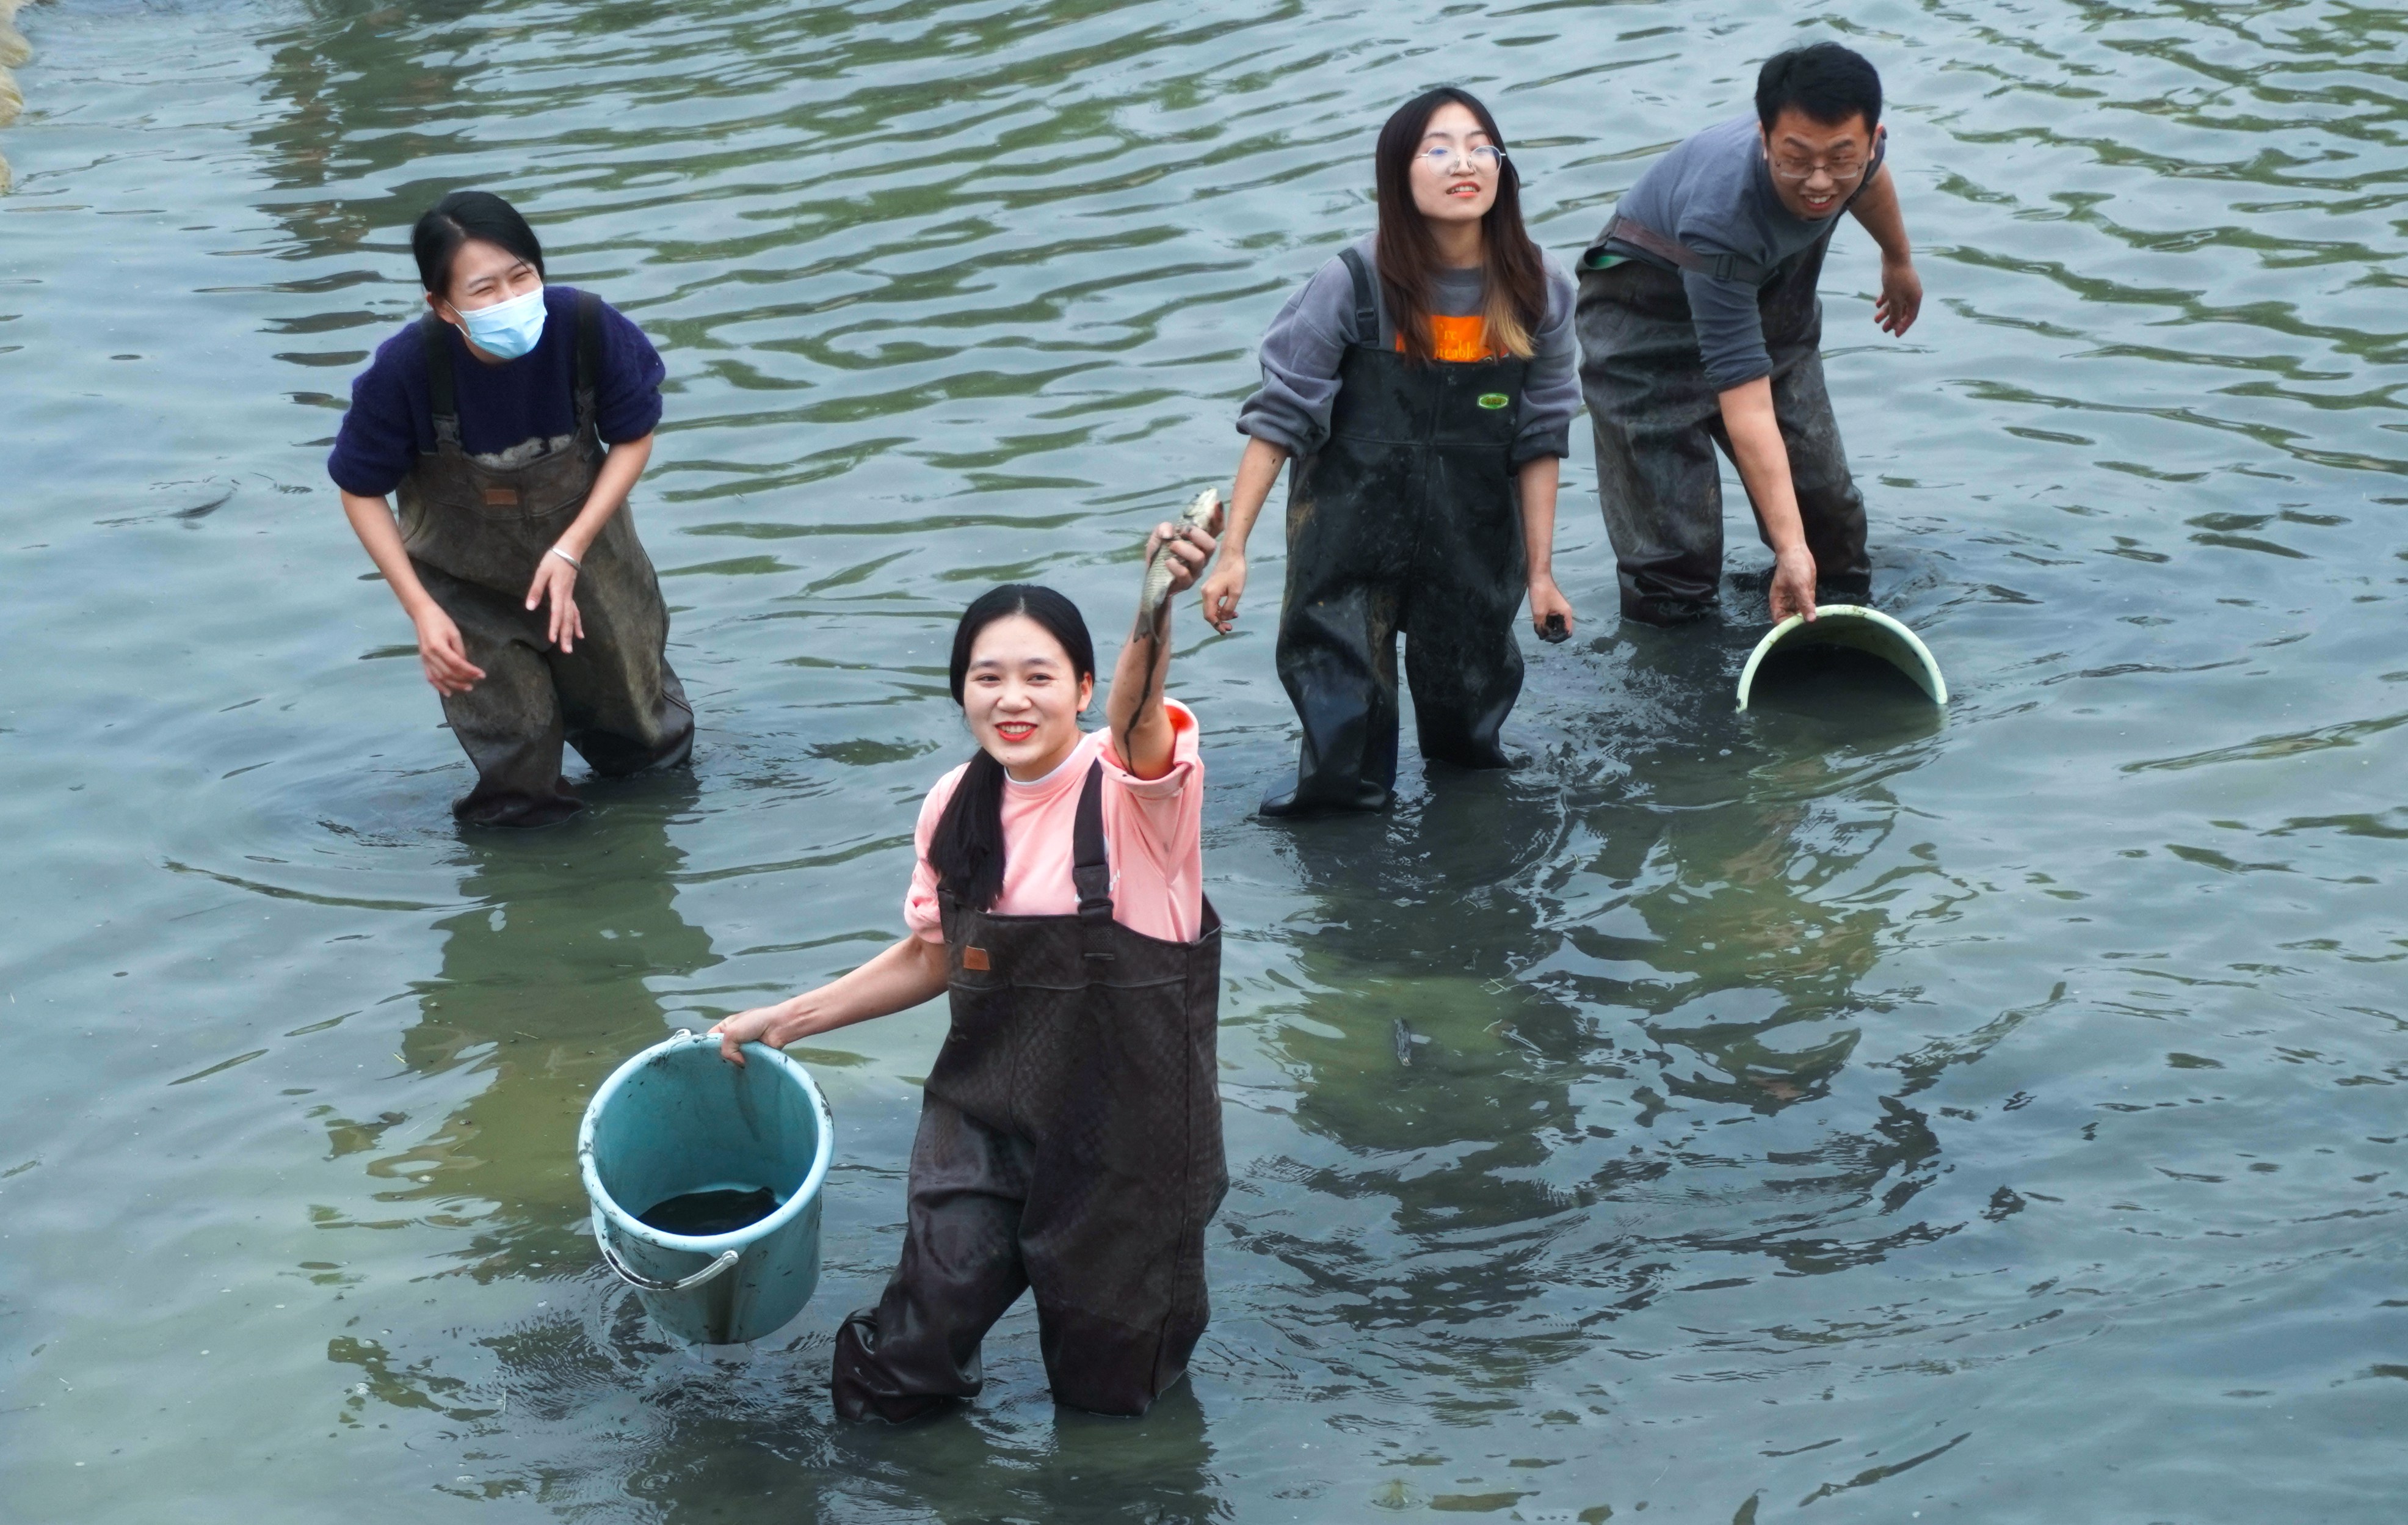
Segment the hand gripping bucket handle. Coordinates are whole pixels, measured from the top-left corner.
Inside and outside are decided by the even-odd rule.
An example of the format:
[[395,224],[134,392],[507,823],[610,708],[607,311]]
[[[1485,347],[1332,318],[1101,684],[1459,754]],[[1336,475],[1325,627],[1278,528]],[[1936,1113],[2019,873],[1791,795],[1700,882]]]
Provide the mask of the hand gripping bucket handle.
[[708,1282],[736,1264],[741,1259],[740,1252],[733,1249],[723,1252],[717,1259],[695,1273],[678,1281],[658,1281],[647,1278],[628,1269],[618,1257],[606,1235],[597,1240],[602,1256],[609,1269],[624,1281],[639,1289],[664,1293],[683,1292]]

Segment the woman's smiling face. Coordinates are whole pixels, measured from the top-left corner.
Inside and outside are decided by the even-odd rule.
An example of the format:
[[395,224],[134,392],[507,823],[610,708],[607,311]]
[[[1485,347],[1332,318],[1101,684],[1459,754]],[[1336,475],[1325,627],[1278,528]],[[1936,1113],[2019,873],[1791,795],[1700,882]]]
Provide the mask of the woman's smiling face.
[[490,307],[542,288],[543,277],[532,263],[491,241],[471,237],[462,243],[452,257],[448,292],[429,295],[430,304],[439,300],[452,309],[452,322],[458,313]]
[[1495,206],[1500,174],[1495,165],[1470,151],[1477,148],[1496,146],[1474,114],[1459,102],[1449,101],[1433,112],[1425,126],[1412,167],[1411,180],[1416,209],[1433,222],[1477,222]]
[[978,634],[972,647],[962,698],[966,723],[982,747],[1002,764],[1010,777],[1025,782],[1041,777],[1068,758],[1082,739],[1077,721],[1093,697],[1093,676],[1079,674],[1060,642],[1038,622],[1021,613],[995,620]]

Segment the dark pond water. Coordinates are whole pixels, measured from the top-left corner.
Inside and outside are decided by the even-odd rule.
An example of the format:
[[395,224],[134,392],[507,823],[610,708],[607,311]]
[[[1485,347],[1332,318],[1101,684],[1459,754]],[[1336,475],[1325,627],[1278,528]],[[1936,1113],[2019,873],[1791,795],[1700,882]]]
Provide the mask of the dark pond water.
[[669,1233],[691,1236],[707,1236],[732,1232],[768,1216],[779,1204],[776,1195],[767,1187],[724,1187],[684,1193],[663,1201],[637,1215],[643,1223]]
[[[34,45],[0,216],[0,777],[8,1061],[0,1073],[0,1462],[12,1519],[1333,1520],[1432,1511],[1535,1519],[2387,1520],[2398,1513],[2408,1396],[2403,872],[2408,504],[2408,17],[2358,4],[1430,5],[50,0],[20,18]],[[1757,617],[1669,635],[1619,628],[1585,448],[1570,462],[1557,566],[1583,628],[1531,657],[1513,776],[1409,778],[1394,819],[1276,829],[1247,813],[1293,746],[1263,609],[1227,639],[1186,624],[1175,687],[1204,717],[1210,886],[1231,928],[1223,1049],[1234,1187],[1210,1244],[1218,1313],[1191,1388],[1134,1425],[1054,1413],[1025,1306],[990,1341],[990,1392],[971,1413],[904,1432],[834,1426],[823,1388],[832,1331],[893,1264],[916,1089],[942,1027],[927,1009],[805,1048],[838,1124],[822,1292],[779,1338],[744,1353],[674,1347],[595,1263],[570,1145],[590,1089],[638,1046],[853,966],[896,932],[917,799],[966,746],[941,682],[952,617],[993,579],[1048,579],[1118,630],[1141,529],[1232,469],[1254,341],[1287,291],[1369,221],[1369,144],[1394,102],[1440,79],[1484,92],[1514,139],[1541,240],[1569,258],[1653,153],[1742,106],[1757,58],[1808,36],[1849,37],[1886,71],[1898,172],[1930,302],[1907,342],[1874,331],[1870,242],[1843,230],[1825,282],[1833,391],[1874,514],[1878,599],[1927,636],[1956,690],[1944,720],[1847,672],[1740,717],[1729,692]],[[556,278],[601,289],[659,339],[671,369],[668,423],[636,511],[676,605],[675,655],[704,719],[694,772],[602,788],[587,819],[531,837],[459,836],[444,810],[466,772],[320,468],[352,373],[413,304],[405,226],[443,188],[505,189],[545,232]]]

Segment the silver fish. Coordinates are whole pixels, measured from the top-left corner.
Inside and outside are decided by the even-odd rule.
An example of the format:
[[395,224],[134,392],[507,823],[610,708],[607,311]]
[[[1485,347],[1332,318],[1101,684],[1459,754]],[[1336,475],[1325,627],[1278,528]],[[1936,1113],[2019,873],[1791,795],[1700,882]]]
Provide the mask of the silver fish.
[[[1172,568],[1166,540],[1148,561],[1140,597],[1140,618],[1144,624],[1153,622],[1168,593],[1172,577]],[[1189,529],[1209,527],[1222,502],[1216,489],[1207,488],[1196,497],[1174,525],[1174,535],[1183,536]]]

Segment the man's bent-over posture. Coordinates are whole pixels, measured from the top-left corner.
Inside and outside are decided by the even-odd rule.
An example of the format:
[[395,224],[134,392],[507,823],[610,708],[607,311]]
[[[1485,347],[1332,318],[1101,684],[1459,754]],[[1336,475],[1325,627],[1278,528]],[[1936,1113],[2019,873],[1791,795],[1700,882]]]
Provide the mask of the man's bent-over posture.
[[1641,176],[1582,261],[1577,315],[1584,393],[1596,435],[1599,496],[1617,560],[1622,614],[1658,625],[1703,615],[1716,599],[1724,545],[1717,444],[1736,464],[1775,562],[1769,591],[1772,617],[1813,612],[1817,594],[1854,600],[1867,597],[1870,572],[1863,501],[1850,476],[1823,376],[1817,282],[1830,234],[1846,209],[1865,226],[1883,252],[1876,324],[1899,336],[1914,322],[1922,297],[1885,151],[1880,77],[1863,57],[1828,42],[1777,54],[1761,68],[1754,115],[1711,127],[1677,146]]

